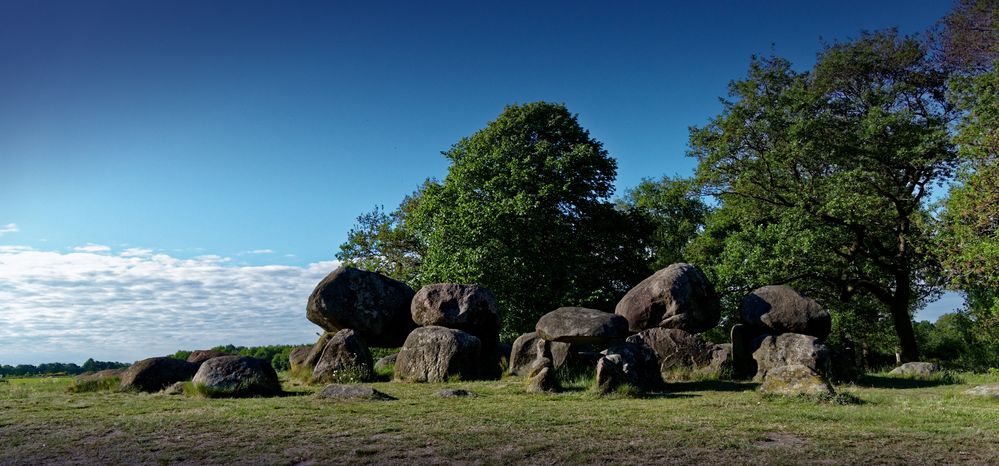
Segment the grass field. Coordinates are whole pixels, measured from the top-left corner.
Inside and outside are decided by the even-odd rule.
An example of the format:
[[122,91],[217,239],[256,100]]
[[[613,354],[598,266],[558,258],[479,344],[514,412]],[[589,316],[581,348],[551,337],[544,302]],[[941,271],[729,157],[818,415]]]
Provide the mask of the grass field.
[[[961,375],[962,384],[941,384],[870,376],[859,385],[841,388],[856,402],[841,404],[803,399],[774,399],[762,397],[751,383],[707,382],[672,384],[670,393],[645,397],[615,395],[601,398],[581,387],[559,394],[531,395],[524,393],[522,380],[441,384],[374,383],[375,388],[399,399],[394,401],[329,403],[313,399],[313,389],[286,384],[287,397],[246,399],[215,399],[109,392],[67,394],[68,378],[18,379],[0,383],[0,464],[145,463],[302,464],[361,463],[557,464],[566,463],[652,464],[673,463],[725,464],[878,463],[907,464],[999,464],[999,401],[962,394],[971,386],[999,381],[999,376]],[[475,398],[443,399],[434,394],[445,387],[465,388],[481,395]]]

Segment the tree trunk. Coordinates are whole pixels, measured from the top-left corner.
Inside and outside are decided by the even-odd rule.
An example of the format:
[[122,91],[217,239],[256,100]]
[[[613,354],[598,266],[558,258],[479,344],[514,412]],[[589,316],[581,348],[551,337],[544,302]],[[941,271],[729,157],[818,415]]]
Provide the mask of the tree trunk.
[[920,360],[911,317],[908,312],[912,293],[909,273],[896,273],[896,289],[892,301],[889,306],[894,326],[900,342],[902,362],[911,362]]

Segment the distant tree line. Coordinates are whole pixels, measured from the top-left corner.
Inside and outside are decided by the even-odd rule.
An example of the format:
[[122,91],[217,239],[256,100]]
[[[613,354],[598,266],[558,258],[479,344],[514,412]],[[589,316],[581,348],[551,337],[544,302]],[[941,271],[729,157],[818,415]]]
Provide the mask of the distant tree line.
[[[301,345],[275,345],[247,347],[228,344],[229,345],[215,346],[212,350],[235,355],[247,356],[265,360],[270,362],[276,371],[290,370],[290,366],[289,357],[292,350]],[[176,359],[186,360],[192,351],[184,350],[180,350],[170,356]]]
[[76,375],[88,372],[94,372],[102,370],[129,367],[128,363],[97,361],[89,357],[82,366],[72,363],[45,363],[37,365],[4,365],[0,366],[0,376],[7,377],[17,377],[61,374],[72,375]]
[[[708,274],[722,296],[727,315],[709,336],[722,341],[735,320],[738,301],[754,287],[786,283],[823,302],[834,313],[833,343],[857,346],[871,361],[936,359],[965,367],[999,367],[999,74],[999,0],[963,0],[927,34],[903,36],[893,29],[864,33],[852,40],[824,45],[811,69],[797,71],[788,60],[776,56],[752,57],[746,76],[731,83],[720,114],[690,131],[688,156],[698,161],[694,176],[651,179],[615,198],[616,161],[564,105],[544,102],[508,106],[495,120],[442,153],[451,164],[443,180],[428,179],[394,209],[377,208],[360,216],[336,256],[345,264],[380,272],[416,287],[433,282],[480,283],[494,292],[502,309],[505,339],[530,330],[540,315],[559,306],[579,305],[609,310],[625,291],[655,270],[678,260],[697,264]],[[967,296],[965,307],[932,323],[913,323],[913,314],[949,288]]]

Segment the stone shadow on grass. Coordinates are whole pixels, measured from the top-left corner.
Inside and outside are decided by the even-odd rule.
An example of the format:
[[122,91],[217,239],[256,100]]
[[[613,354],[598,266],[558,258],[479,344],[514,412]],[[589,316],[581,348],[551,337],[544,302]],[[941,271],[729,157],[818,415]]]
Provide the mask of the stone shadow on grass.
[[855,384],[861,387],[891,389],[907,389],[926,388],[954,384],[955,382],[944,379],[927,379],[870,375],[864,375],[859,378]]
[[671,392],[715,391],[722,392],[733,392],[750,391],[758,389],[761,384],[753,382],[742,382],[722,380],[707,380],[705,381],[681,382],[672,382],[667,385]]

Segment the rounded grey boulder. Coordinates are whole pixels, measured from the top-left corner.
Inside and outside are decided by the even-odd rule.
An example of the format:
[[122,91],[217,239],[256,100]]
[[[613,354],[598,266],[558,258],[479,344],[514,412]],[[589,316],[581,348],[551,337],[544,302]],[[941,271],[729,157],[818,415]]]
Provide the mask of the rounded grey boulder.
[[753,352],[753,357],[756,362],[757,370],[754,380],[758,381],[764,381],[770,371],[783,366],[803,366],[827,378],[831,375],[831,349],[814,336],[791,333],[762,336],[757,349]]
[[413,290],[406,284],[373,272],[365,271],[350,267],[340,267],[331,273],[318,284],[310,296],[307,305],[307,318],[331,333],[348,327],[357,331],[369,345],[380,347],[396,347],[402,344],[411,330],[416,327],[410,312],[410,304],[414,295]]
[[692,264],[677,263],[660,270],[631,289],[616,306],[615,313],[627,319],[629,328],[634,333],[650,328],[659,327],[680,329],[690,333],[700,333],[715,327],[720,320],[720,299],[713,287],[701,270]]
[[543,340],[566,343],[579,343],[583,344],[604,343],[617,339],[622,339],[628,336],[628,321],[621,316],[593,309],[578,307],[561,307],[542,316],[537,323],[536,332]]
[[213,358],[204,362],[195,375],[192,382],[210,396],[223,396],[232,397],[277,395],[282,391],[276,372],[267,361],[251,357],[230,355]]
[[479,376],[480,352],[481,341],[474,336],[460,330],[437,326],[429,326],[415,329],[410,333],[397,356],[394,370],[396,379],[404,381],[423,382],[444,382],[453,376],[467,381],[475,379]]
[[907,362],[889,372],[889,375],[915,377],[923,377],[921,378],[931,377],[940,372],[943,369],[938,365],[933,363],[923,362]]
[[121,374],[120,387],[125,390],[134,390],[146,392],[157,392],[174,383],[190,380],[198,369],[197,365],[180,360],[166,357],[156,357],[142,360],[131,365]]
[[828,311],[815,301],[802,295],[787,285],[773,285],[759,288],[744,298],[739,309],[742,322],[753,328],[758,333],[796,333],[814,336],[820,339],[826,339],[831,331],[831,317]]
[[421,326],[439,326],[461,330],[480,338],[498,339],[500,327],[500,316],[495,298],[487,289],[479,285],[449,284],[433,284],[422,287],[414,296],[411,303],[411,313],[414,321]]
[[351,329],[344,329],[335,333],[326,344],[313,370],[312,379],[313,383],[349,383],[369,381],[373,379],[373,361],[369,350],[358,333]]
[[817,396],[834,394],[834,390],[825,377],[806,366],[794,364],[794,365],[781,366],[768,371],[760,388],[761,393],[786,396],[808,395]]

